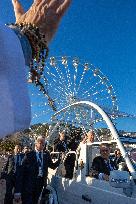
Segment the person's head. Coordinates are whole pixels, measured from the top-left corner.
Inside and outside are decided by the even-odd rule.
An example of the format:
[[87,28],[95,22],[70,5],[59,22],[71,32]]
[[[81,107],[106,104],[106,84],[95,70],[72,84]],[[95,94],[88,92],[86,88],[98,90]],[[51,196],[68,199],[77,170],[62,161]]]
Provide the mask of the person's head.
[[94,141],[94,132],[91,130],[87,132],[87,141],[93,143]]
[[26,145],[25,147],[24,145],[23,152],[25,153],[30,152],[30,147]]
[[116,155],[117,157],[121,157],[121,153],[120,149],[117,149],[116,151]]
[[14,148],[14,153],[17,154],[21,152],[22,148],[20,144],[16,144]]
[[82,136],[82,143],[85,144],[87,140],[87,134],[85,132]]
[[45,138],[44,138],[41,136],[40,136],[36,139],[35,144],[35,149],[39,151],[42,151],[44,149],[45,145]]
[[59,139],[62,141],[66,140],[65,139],[65,131],[61,131],[63,132],[59,132]]
[[107,160],[109,159],[110,153],[110,148],[108,144],[101,144],[100,147],[100,151],[101,157]]
[[116,148],[114,152],[116,158],[117,155],[117,150]]

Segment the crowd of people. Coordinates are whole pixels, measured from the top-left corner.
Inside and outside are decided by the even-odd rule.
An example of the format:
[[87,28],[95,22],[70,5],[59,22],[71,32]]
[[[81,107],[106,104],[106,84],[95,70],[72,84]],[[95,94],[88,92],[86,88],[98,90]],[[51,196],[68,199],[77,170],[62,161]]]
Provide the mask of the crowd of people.
[[35,144],[35,149],[33,150],[27,146],[25,146],[22,150],[22,148],[20,144],[15,145],[14,152],[14,154],[9,155],[7,161],[3,167],[1,174],[1,184],[5,178],[6,182],[6,192],[4,202],[4,204],[11,204],[13,203],[13,199],[17,202],[21,201],[22,199],[22,204],[37,204],[38,202],[39,197],[42,191],[43,202],[44,200],[45,194],[45,190],[43,191],[43,186],[46,190],[48,171],[48,167],[54,169],[60,164],[61,158],[60,156],[57,161],[53,164],[49,151],[47,151],[45,147],[46,143],[44,137],[40,136],[36,139]]
[[[128,171],[125,161],[121,154],[120,149],[116,148],[114,152],[111,157],[111,147],[110,145],[106,143],[104,144],[102,143],[99,147],[100,154],[99,156],[93,155],[94,156],[89,173],[90,176],[98,179],[103,180],[109,181],[109,179],[110,171],[115,170],[123,170]],[[59,133],[59,137],[54,143],[54,151],[59,152],[67,152],[68,150],[72,150],[77,152],[77,155],[79,151],[80,153],[81,147],[81,145],[88,144],[86,145],[91,145],[94,143],[95,139],[95,133],[93,130],[89,130],[89,131],[83,134],[83,137],[81,142],[76,145],[76,143],[74,141],[73,144],[74,148],[69,148],[69,143],[68,145],[66,139],[65,135],[65,131],[63,131]],[[73,171],[75,163],[75,158],[76,160],[75,154],[68,154],[67,158],[64,163],[65,168],[66,172],[65,177],[71,179],[73,176]],[[88,150],[88,155],[89,157],[90,153]]]
[[[62,155],[68,154],[64,162],[65,170],[65,178],[73,179],[73,173],[75,164],[76,156],[74,153],[68,153],[70,150],[78,152],[80,151],[81,145],[92,145],[95,140],[95,134],[93,130],[89,130],[83,137],[82,141],[77,145],[76,143],[71,146],[67,141],[66,132],[64,131],[59,132],[59,137],[54,142],[52,150],[55,152],[60,152],[58,160],[54,163],[49,151],[47,147],[47,141],[41,136],[37,137],[35,144],[35,148],[33,149],[28,146],[21,147],[23,146],[17,144],[14,149],[14,154],[9,155],[7,161],[3,167],[1,174],[1,178],[0,182],[2,183],[5,178],[6,182],[6,192],[5,197],[4,204],[13,204],[13,199],[18,203],[21,199],[23,204],[37,204],[39,198],[42,192],[41,200],[44,204],[45,199],[47,199],[47,191],[46,191],[48,172],[48,167],[53,169],[57,168],[62,160]],[[101,144],[99,148],[100,148],[100,155],[95,157],[92,162],[91,168],[90,169],[89,176],[93,177],[97,179],[109,181],[110,170],[111,171],[119,168],[120,163],[124,162],[124,160],[119,149],[116,149],[115,152],[114,157],[111,157],[110,152],[110,146],[107,144]],[[127,168],[122,170],[128,170]]]

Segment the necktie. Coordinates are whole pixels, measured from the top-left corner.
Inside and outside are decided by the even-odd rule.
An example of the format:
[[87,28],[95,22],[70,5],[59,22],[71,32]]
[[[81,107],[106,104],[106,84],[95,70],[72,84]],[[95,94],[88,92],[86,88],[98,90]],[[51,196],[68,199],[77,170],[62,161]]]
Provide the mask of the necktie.
[[66,150],[66,144],[63,140],[62,144],[64,148],[65,152]]
[[39,159],[42,160],[41,153],[40,151],[39,154]]
[[20,157],[18,153],[16,156],[16,166],[19,166],[19,161]]
[[38,153],[39,159],[39,164],[41,167],[42,163],[42,157],[41,152]]
[[17,168],[20,164],[20,157],[18,153],[16,156],[15,154],[14,161],[14,171],[15,173]]
[[107,162],[107,166],[109,170],[110,171],[114,170],[113,169],[111,165],[110,161]]

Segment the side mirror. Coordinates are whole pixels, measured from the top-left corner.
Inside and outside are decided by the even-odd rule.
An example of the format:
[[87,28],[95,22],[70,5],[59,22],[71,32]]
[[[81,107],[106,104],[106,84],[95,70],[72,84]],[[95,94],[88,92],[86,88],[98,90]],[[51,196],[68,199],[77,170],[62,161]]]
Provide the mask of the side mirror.
[[130,176],[128,172],[126,171],[114,170],[110,172],[110,177],[109,182],[112,187],[119,188],[126,188],[130,187]]

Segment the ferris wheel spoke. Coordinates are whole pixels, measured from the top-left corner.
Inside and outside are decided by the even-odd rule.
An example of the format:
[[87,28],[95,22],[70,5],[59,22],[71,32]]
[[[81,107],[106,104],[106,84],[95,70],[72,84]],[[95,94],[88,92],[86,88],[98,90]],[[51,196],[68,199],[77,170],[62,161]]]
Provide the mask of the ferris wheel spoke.
[[95,82],[95,87],[93,84],[90,88],[92,91],[100,89],[98,88],[101,87],[101,81],[100,81],[96,83]]
[[[78,93],[80,89],[85,75],[86,71],[84,69],[83,72],[78,86],[77,91]],[[88,85],[88,82],[87,83]]]
[[70,75],[71,72],[68,65],[69,64],[65,65],[65,67],[66,77],[68,82],[68,86],[71,91],[71,95],[73,93],[72,88],[73,86],[71,74]]
[[[60,81],[63,81],[63,86],[70,91],[71,84],[69,74],[64,75],[64,73],[62,71],[62,66],[61,68],[57,66],[56,65],[56,69],[59,76]],[[64,68],[65,66],[65,70],[67,73],[67,68],[68,68],[65,64]]]
[[50,92],[54,93],[56,95],[57,93],[59,98],[61,94],[61,93],[65,91],[65,94],[68,95],[68,94],[65,90],[64,88],[59,85],[57,87],[55,86]]
[[74,58],[73,61],[74,72],[73,77],[73,94],[77,95],[78,90],[77,89],[77,84],[78,70],[80,69],[80,65],[79,60],[78,58]]
[[[89,92],[92,91],[90,92],[94,92],[95,88],[97,90],[99,90],[98,85],[101,83],[99,82],[94,85],[96,86],[92,85],[90,88],[89,85],[87,91],[85,87],[84,89],[86,90],[82,92],[84,92],[84,95],[83,96]],[[85,84],[88,85],[88,83]]]
[[[55,70],[57,74],[58,75],[52,74],[54,76],[53,79],[54,81],[56,78],[56,83],[60,83],[59,84],[61,83],[61,86],[63,83],[63,87],[67,90],[68,87],[65,85],[67,84],[64,76],[63,73],[62,73],[60,68],[55,64],[53,67]],[[48,73],[50,74],[50,69]],[[49,65],[48,68],[49,70]]]
[[[52,80],[56,85],[60,84],[62,87],[62,82],[64,86],[63,86],[65,90],[67,90],[68,93],[70,91],[68,90],[65,82],[64,83],[64,79],[62,80],[59,74],[59,78],[56,78],[58,77],[54,74],[51,74],[52,78]],[[49,72],[49,74],[50,74],[50,73]],[[51,86],[51,83],[50,84]]]
[[76,94],[77,93],[76,88],[76,83],[77,71],[77,66],[75,69],[74,80],[73,84],[74,82],[74,87],[73,94]]
[[[64,107],[64,104],[68,103],[67,102],[65,97],[61,96],[61,97],[62,98],[58,97],[55,99],[59,102],[58,103],[60,109]],[[63,104],[62,102],[63,100]]]

